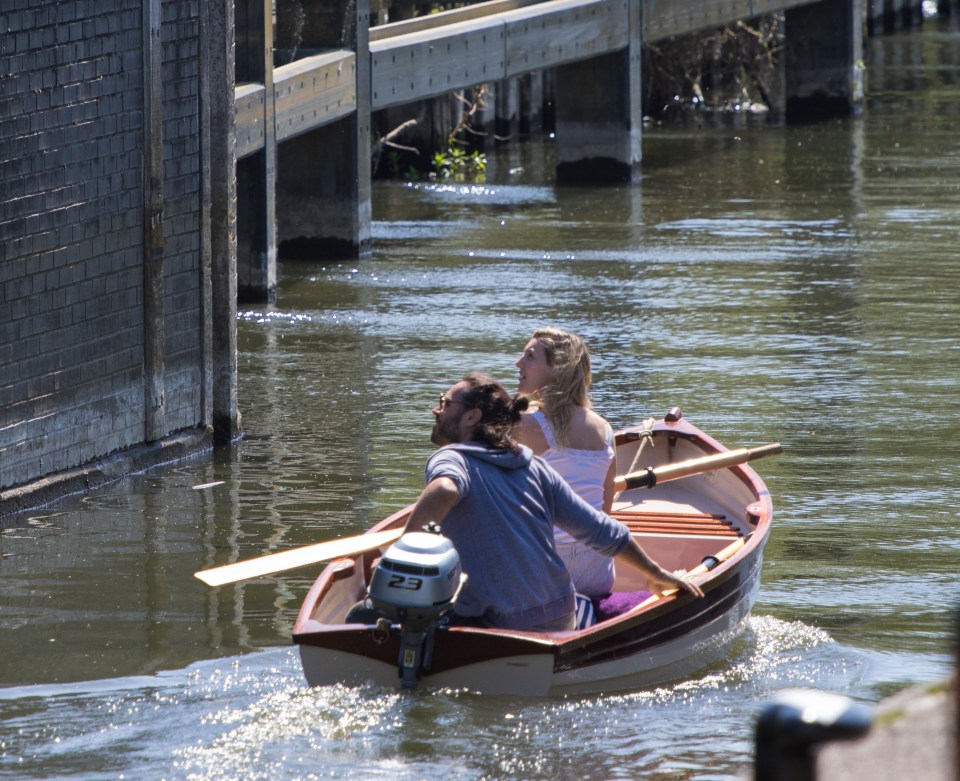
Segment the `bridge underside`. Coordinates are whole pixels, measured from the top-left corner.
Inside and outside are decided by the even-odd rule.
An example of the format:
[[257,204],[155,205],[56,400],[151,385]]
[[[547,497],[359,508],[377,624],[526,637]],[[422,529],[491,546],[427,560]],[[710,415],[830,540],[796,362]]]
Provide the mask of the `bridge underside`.
[[[241,197],[253,200],[244,213],[268,217],[242,222],[239,232],[241,292],[253,300],[270,300],[275,279],[276,246],[285,256],[359,256],[369,248],[371,114],[434,99],[481,84],[493,84],[508,95],[517,92],[516,82],[532,73],[550,73],[554,86],[558,182],[636,181],[641,163],[641,48],[644,43],[771,13],[783,13],[786,35],[781,108],[788,120],[858,112],[862,96],[862,33],[866,0],[821,0],[815,3],[754,0],[500,0],[371,28],[368,0],[324,0],[303,15],[301,0],[277,0],[278,61],[296,55],[298,59],[276,67],[269,61],[236,89],[238,174]],[[272,50],[254,35],[242,36],[251,57]],[[294,10],[302,14],[294,31],[282,22]],[[261,9],[271,0],[247,0]],[[265,23],[262,39],[273,39]],[[261,161],[248,166],[247,157]]]

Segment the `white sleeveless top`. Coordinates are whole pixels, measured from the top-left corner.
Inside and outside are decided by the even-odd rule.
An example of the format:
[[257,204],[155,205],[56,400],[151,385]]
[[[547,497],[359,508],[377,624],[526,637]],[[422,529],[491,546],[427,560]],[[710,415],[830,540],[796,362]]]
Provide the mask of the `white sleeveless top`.
[[[548,448],[541,455],[568,483],[580,497],[597,509],[603,509],[603,491],[605,478],[614,456],[613,433],[608,423],[605,427],[605,447],[601,450],[589,450],[570,448],[561,448],[557,446],[552,428],[543,411],[536,411],[531,414],[540,427],[548,444]],[[564,531],[554,528],[557,539],[570,538]]]

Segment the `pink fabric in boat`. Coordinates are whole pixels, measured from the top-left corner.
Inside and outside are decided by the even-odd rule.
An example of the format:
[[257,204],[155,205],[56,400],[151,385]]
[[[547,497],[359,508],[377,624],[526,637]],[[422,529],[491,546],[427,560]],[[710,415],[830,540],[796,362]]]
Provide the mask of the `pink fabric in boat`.
[[594,604],[597,621],[602,621],[620,615],[645,601],[653,594],[648,591],[636,591],[634,592],[614,592],[602,598],[595,600]]

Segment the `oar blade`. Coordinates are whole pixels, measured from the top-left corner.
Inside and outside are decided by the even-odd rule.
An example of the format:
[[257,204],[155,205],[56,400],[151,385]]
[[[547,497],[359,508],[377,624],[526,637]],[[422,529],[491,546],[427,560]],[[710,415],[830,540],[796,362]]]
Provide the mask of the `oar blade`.
[[247,560],[195,572],[194,576],[208,585],[217,586],[264,576],[342,557],[347,557],[375,549],[394,541],[402,535],[403,527],[384,531],[359,535],[292,549]]

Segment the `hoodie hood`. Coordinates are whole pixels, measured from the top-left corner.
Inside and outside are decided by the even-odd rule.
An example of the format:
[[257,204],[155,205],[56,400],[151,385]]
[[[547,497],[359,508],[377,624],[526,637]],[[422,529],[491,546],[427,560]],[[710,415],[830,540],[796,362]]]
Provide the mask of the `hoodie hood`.
[[528,447],[521,445],[519,454],[506,449],[497,449],[491,448],[482,442],[471,441],[471,442],[451,444],[440,449],[456,450],[467,457],[483,460],[495,465],[502,469],[519,469],[527,467],[531,462],[533,456],[532,452]]

